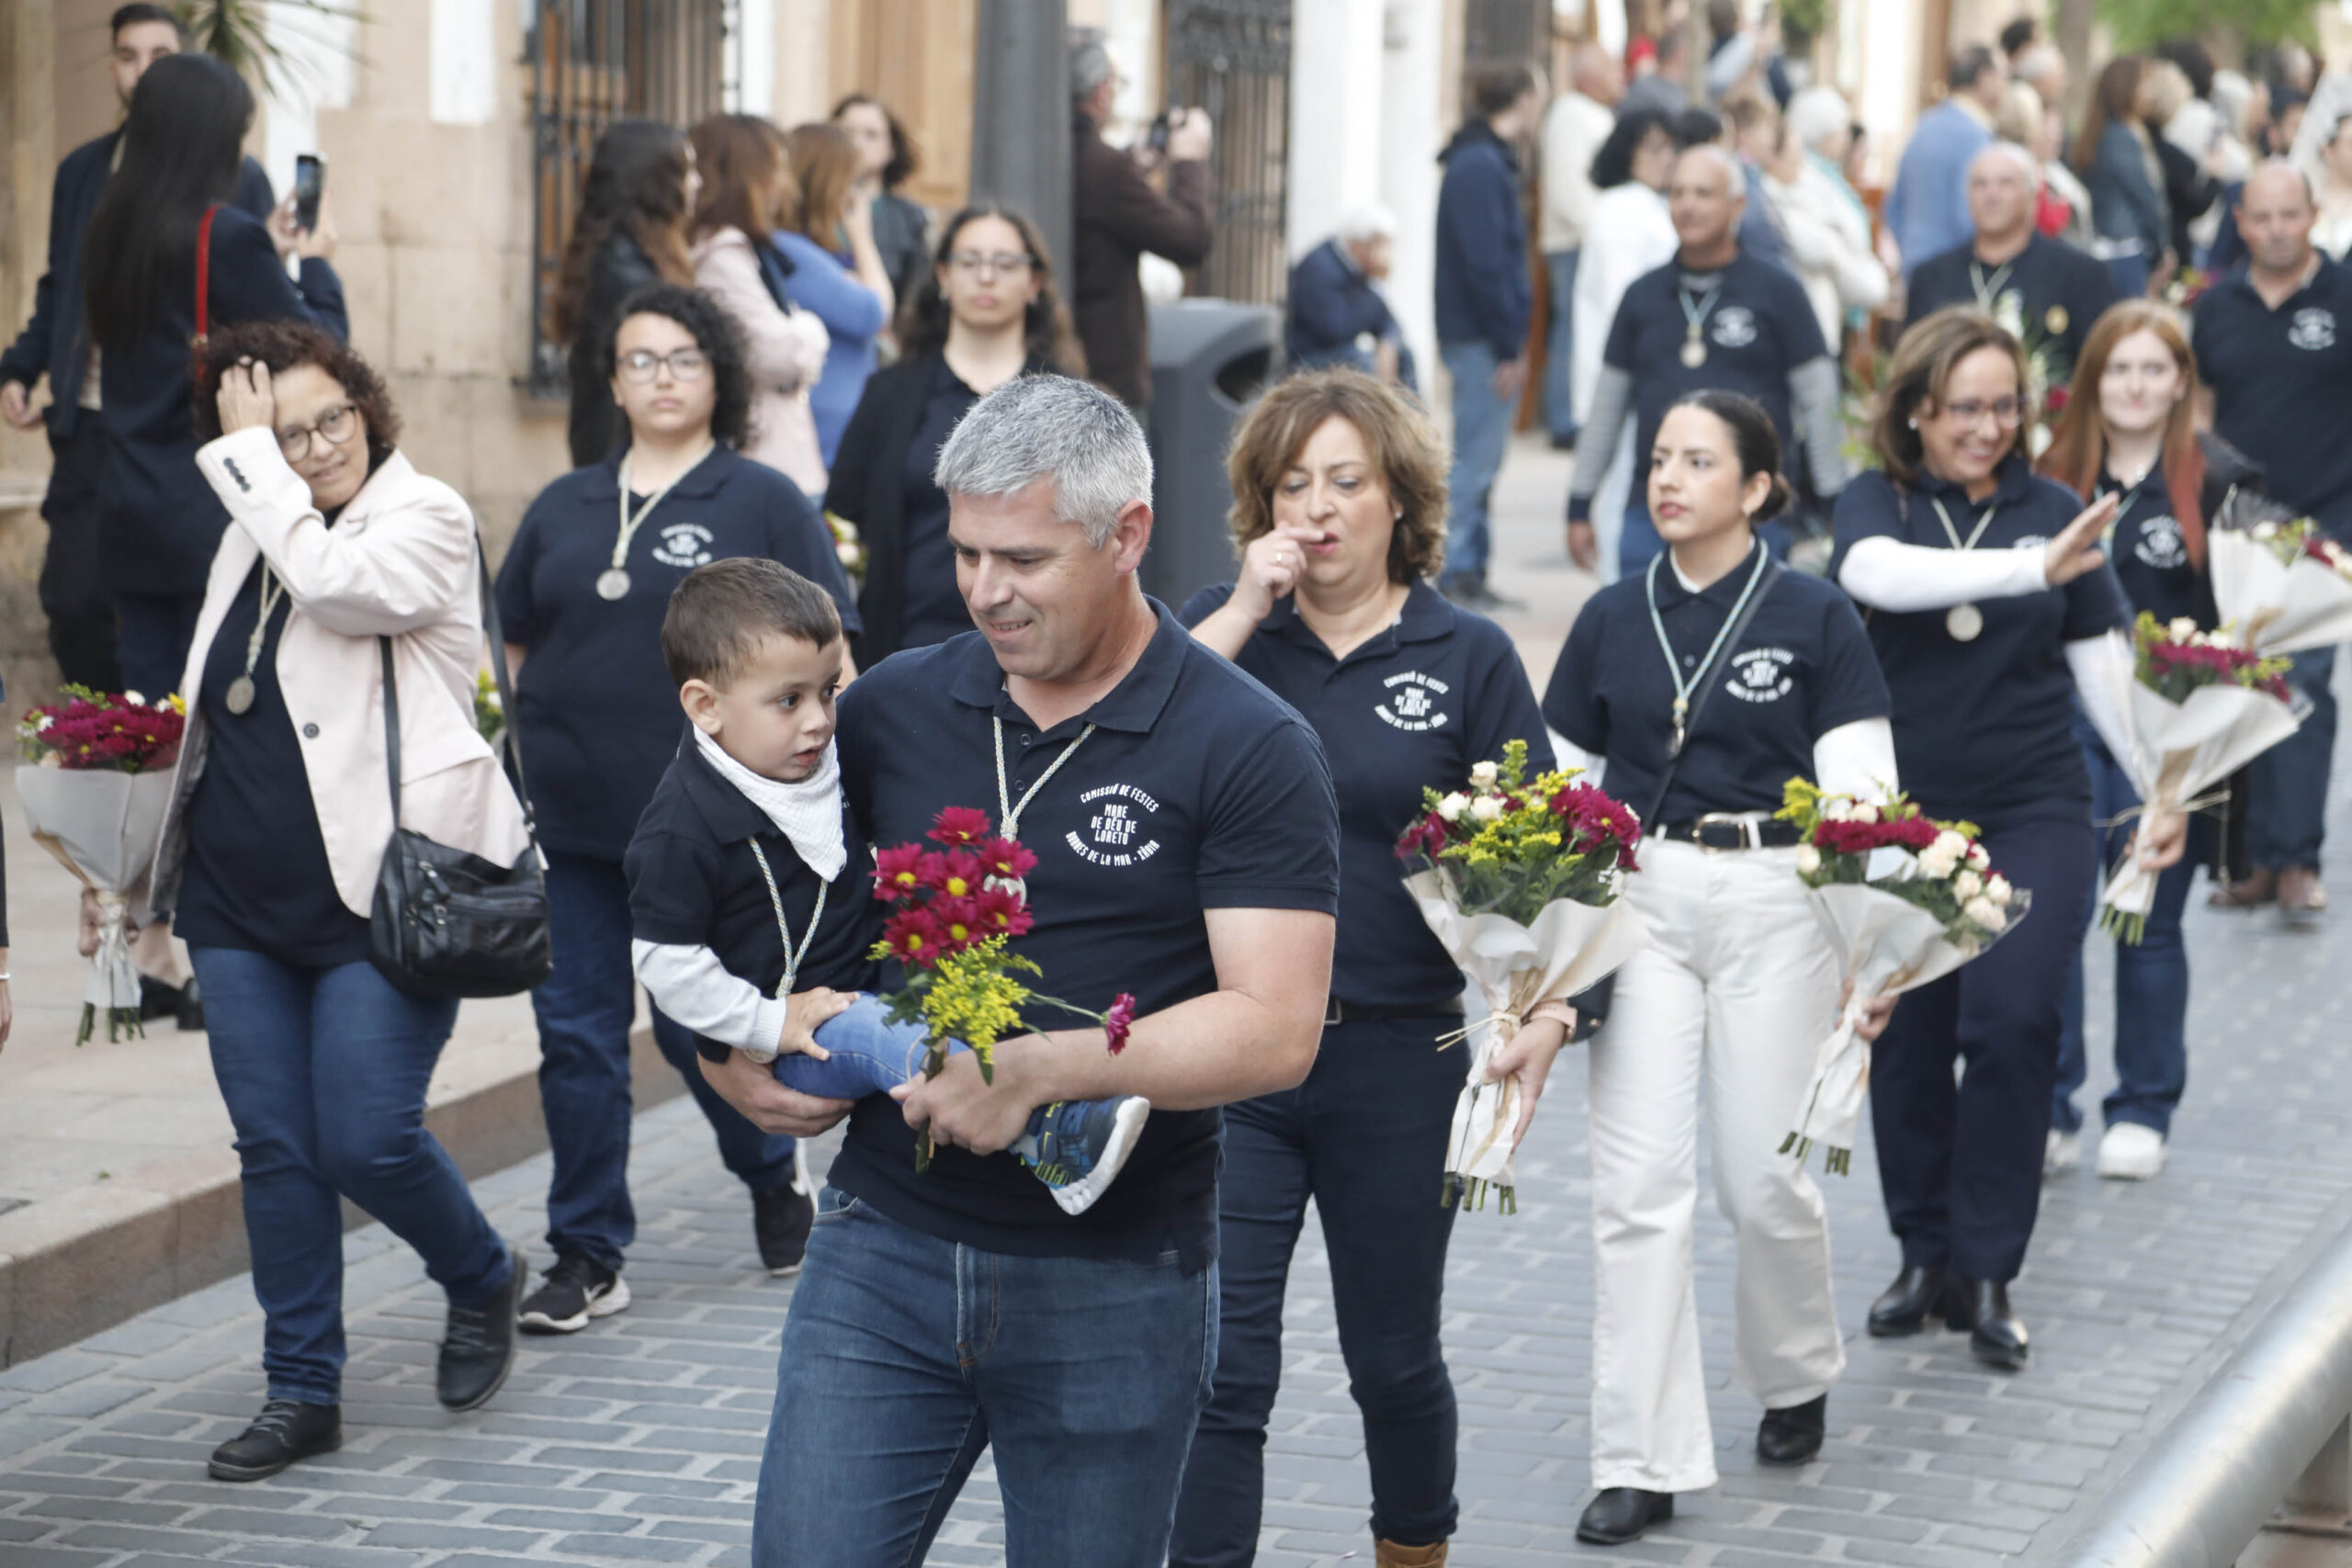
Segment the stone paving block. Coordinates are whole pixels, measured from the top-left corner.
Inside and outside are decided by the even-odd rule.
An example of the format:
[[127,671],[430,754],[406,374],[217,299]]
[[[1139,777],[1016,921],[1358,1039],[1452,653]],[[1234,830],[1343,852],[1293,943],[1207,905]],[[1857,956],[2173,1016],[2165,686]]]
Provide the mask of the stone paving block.
[[584,1556],[628,1561],[680,1563],[691,1562],[703,1554],[705,1542],[652,1537],[577,1534],[561,1538],[551,1550],[566,1556]]

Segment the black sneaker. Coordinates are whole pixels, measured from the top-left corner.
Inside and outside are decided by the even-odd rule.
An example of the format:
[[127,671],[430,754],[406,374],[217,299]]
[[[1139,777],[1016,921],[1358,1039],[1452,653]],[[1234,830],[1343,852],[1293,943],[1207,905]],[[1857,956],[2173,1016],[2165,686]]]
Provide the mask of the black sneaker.
[[607,1269],[581,1254],[563,1254],[544,1276],[542,1286],[523,1301],[517,1325],[523,1332],[536,1334],[570,1334],[583,1328],[592,1319],[608,1316],[626,1309],[632,1300],[628,1286],[617,1271]]
[[773,1276],[786,1276],[797,1271],[803,1261],[815,1214],[813,1197],[804,1190],[805,1183],[797,1182],[767,1193],[752,1193],[755,1236],[763,1263]]
[[251,1482],[275,1475],[305,1458],[340,1449],[340,1407],[271,1398],[245,1431],[220,1446],[211,1455],[208,1468],[211,1478],[230,1482]]
[[510,1279],[492,1297],[470,1305],[450,1303],[446,1337],[439,1350],[436,1393],[442,1405],[455,1412],[479,1408],[495,1394],[512,1370],[515,1346],[517,1303],[528,1277],[526,1260],[519,1249],[509,1247]]
[[1033,1116],[1027,1138],[1013,1151],[1051,1190],[1056,1202],[1067,1214],[1080,1214],[1091,1206],[1114,1180],[1141,1135],[1150,1112],[1150,1102],[1139,1096],[1121,1096],[1104,1100],[1060,1101],[1043,1107]]

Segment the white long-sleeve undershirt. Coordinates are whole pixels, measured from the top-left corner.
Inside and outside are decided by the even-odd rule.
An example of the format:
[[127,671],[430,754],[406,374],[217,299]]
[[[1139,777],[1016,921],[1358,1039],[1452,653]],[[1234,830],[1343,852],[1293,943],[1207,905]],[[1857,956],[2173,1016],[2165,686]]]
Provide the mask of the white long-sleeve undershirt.
[[[1890,722],[1883,717],[1860,720],[1834,728],[1816,738],[1813,747],[1814,780],[1826,791],[1876,801],[1890,799],[1900,788]],[[1606,758],[1595,758],[1555,731],[1549,733],[1559,766],[1587,769],[1583,781],[1601,788]]]
[[695,1033],[745,1051],[758,1059],[773,1058],[783,1037],[787,1000],[764,995],[757,987],[728,972],[718,954],[708,946],[662,943],[636,940],[631,944],[633,971],[662,1012]]
[[1966,602],[2021,595],[2048,589],[2045,552],[2039,548],[1964,550],[1911,545],[1880,536],[1858,541],[1847,553],[1838,573],[1838,582],[1852,598],[1866,605],[1895,614],[1948,608]]

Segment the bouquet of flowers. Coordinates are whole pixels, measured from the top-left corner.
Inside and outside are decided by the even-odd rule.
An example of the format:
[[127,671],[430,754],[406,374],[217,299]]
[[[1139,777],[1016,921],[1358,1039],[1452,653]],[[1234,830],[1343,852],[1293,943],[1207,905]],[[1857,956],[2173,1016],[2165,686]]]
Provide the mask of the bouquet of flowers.
[[1850,994],[1839,1019],[1819,1049],[1795,1125],[1780,1148],[1803,1162],[1816,1143],[1825,1148],[1825,1169],[1846,1175],[1868,1080],[1871,1047],[1858,1032],[1871,1000],[1928,985],[1973,958],[2023,919],[2031,899],[1994,870],[1972,824],[1933,821],[1903,795],[1883,805],[1823,791],[1802,778],[1787,781],[1780,817],[1801,829],[1796,867],[1823,928],[1836,945]]
[[2265,655],[2284,655],[2352,639],[2352,554],[2321,534],[2310,518],[2281,519],[2256,514],[2270,508],[2257,497],[2232,497],[2209,534],[2210,562],[2216,604],[2224,625],[2236,630],[2235,645]]
[[1500,763],[1482,761],[1473,769],[1466,792],[1425,791],[1425,811],[1401,834],[1396,853],[1413,869],[1405,881],[1424,919],[1485,998],[1489,1013],[1451,1039],[1479,1037],[1453,1118],[1442,1203],[1480,1207],[1487,1185],[1498,1187],[1500,1211],[1515,1213],[1511,1137],[1519,1114],[1515,1082],[1487,1082],[1487,1068],[1536,1007],[1574,995],[1611,974],[1647,941],[1646,926],[1621,896],[1642,831],[1634,813],[1599,789],[1574,782],[1578,770],[1552,771],[1526,779],[1526,743],[1513,740]]
[[[874,896],[893,909],[871,956],[901,963],[905,987],[885,998],[893,1023],[922,1023],[927,1032],[922,1072],[928,1078],[945,1069],[952,1040],[968,1044],[985,1081],[993,1084],[993,1046],[1023,1027],[1023,1008],[1033,999],[1102,1024],[1111,1054],[1123,1051],[1138,1006],[1133,994],[1120,993],[1105,1013],[1035,993],[1020,976],[1042,975],[1035,962],[1010,951],[1010,942],[1033,928],[1023,879],[1037,857],[1016,840],[997,835],[984,811],[948,807],[938,814],[924,843],[908,843],[877,852]],[[927,1128],[918,1142],[917,1169],[927,1169],[933,1149]]]
[[156,852],[185,726],[185,706],[176,696],[151,705],[136,692],[113,695],[68,685],[63,703],[31,708],[18,724],[17,790],[35,839],[96,895],[99,914],[98,943],[87,985],[76,1043],[87,1043],[103,1010],[108,1041],[142,1034],[139,977],[130,954],[128,891],[148,868]]
[[[2197,796],[2294,732],[2299,724],[2284,678],[2290,661],[2249,651],[2225,632],[2201,633],[2185,617],[2163,626],[2143,611],[2134,626],[2134,677],[2118,701],[2132,731],[2132,757],[2118,759],[2132,778],[2145,813],[2182,813],[2206,804]],[[2100,909],[2105,928],[2136,945],[2154,899],[2156,877],[2129,855],[2109,873]]]
[[492,671],[486,667],[477,671],[473,697],[473,711],[478,732],[495,751],[502,743],[505,723],[503,702]]
[[845,573],[854,579],[862,581],[866,569],[867,558],[860,531],[856,525],[829,510],[823,515],[837,557]]

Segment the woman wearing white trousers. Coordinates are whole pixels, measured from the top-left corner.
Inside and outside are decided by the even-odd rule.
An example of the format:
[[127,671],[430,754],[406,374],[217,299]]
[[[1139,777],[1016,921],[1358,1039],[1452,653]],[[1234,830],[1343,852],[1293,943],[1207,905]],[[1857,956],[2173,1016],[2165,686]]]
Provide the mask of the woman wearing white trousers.
[[1736,1374],[1765,1408],[1757,1450],[1766,1463],[1803,1464],[1821,1447],[1827,1391],[1843,1371],[1822,1194],[1794,1158],[1779,1151],[1839,1000],[1838,959],[1818,929],[1794,869],[1794,828],[1771,819],[1789,776],[1809,776],[1828,790],[1879,795],[1895,787],[1888,694],[1858,615],[1835,585],[1775,568],[1751,530],[1787,504],[1773,423],[1758,404],[1740,395],[1712,390],[1688,396],[1666,414],[1648,463],[1648,506],[1669,549],[1645,574],[1604,587],[1582,610],[1552,677],[1543,711],[1568,748],[1601,763],[1604,785],[1645,816],[1641,871],[1629,886],[1653,941],[1617,974],[1609,1021],[1591,1044],[1589,1112],[1598,1293],[1591,1419],[1595,1496],[1577,1527],[1580,1540],[1621,1544],[1672,1516],[1674,1493],[1708,1488],[1717,1480],[1700,1352],[1692,1257],[1699,1105],[1704,1084],[1717,1201],[1738,1237]]

